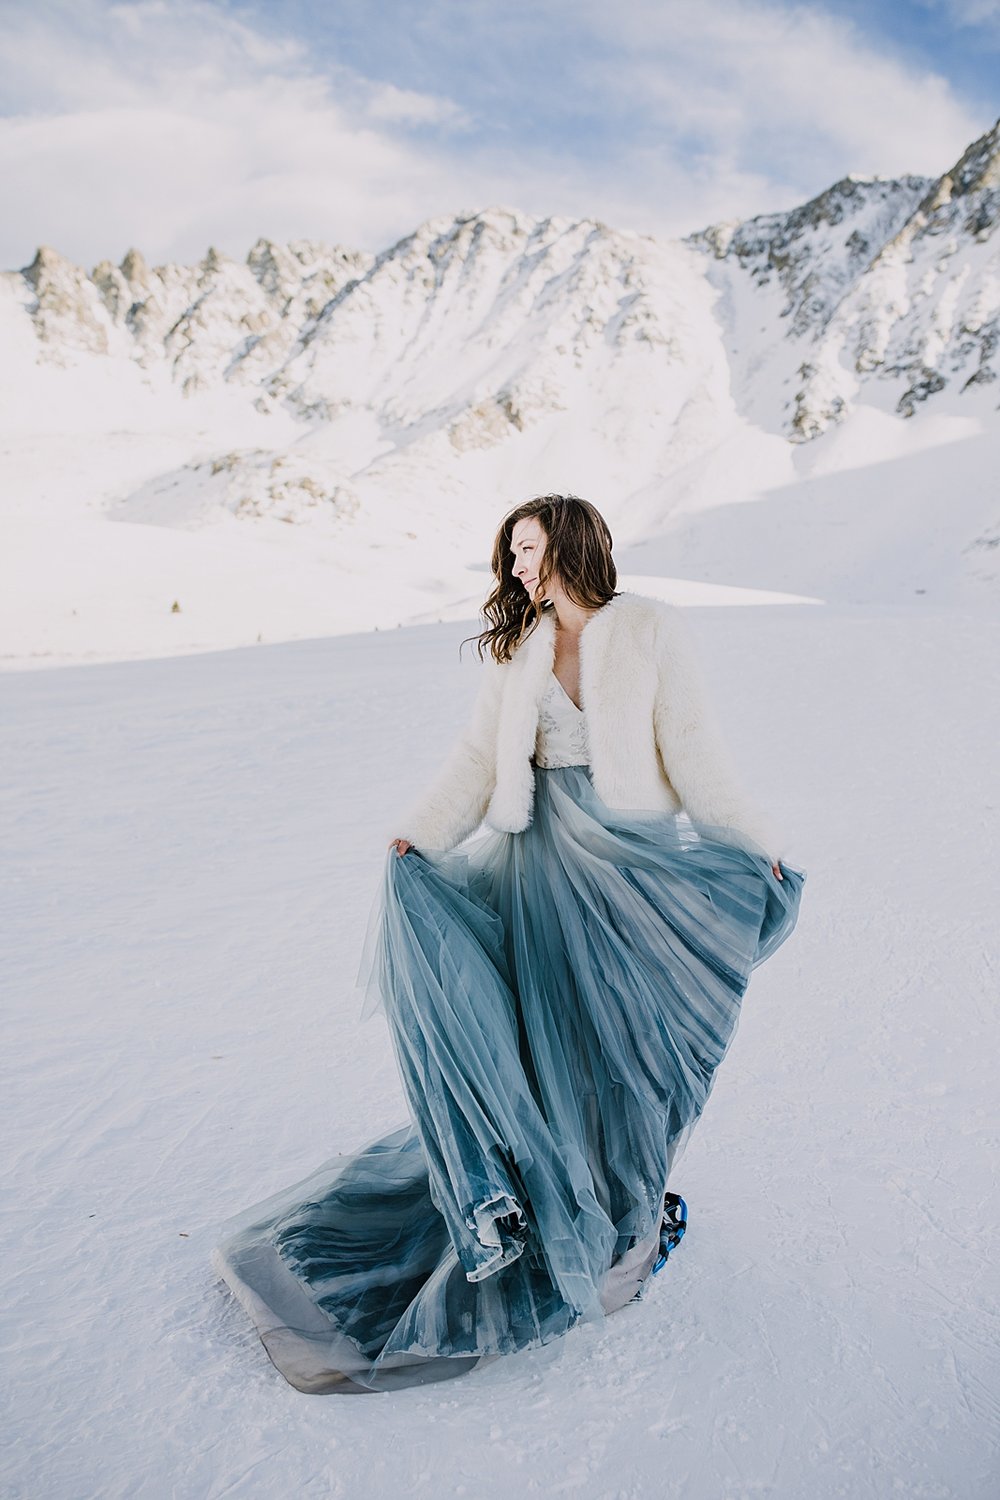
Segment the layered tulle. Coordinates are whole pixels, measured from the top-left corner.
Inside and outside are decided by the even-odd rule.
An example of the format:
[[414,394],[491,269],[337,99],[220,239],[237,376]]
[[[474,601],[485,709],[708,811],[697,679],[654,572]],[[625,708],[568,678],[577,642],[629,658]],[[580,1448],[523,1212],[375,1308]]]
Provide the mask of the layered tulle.
[[641,1292],[656,1258],[665,1189],[732,1039],[751,970],[784,942],[795,926],[805,874],[784,865],[778,881],[765,854],[743,846],[730,830],[693,825],[683,816],[611,810],[598,798],[587,766],[536,768],[534,820],[524,833],[488,833],[450,853],[389,851],[368,926],[358,980],[366,996],[364,1015],[380,1009],[389,1023],[411,1121],[229,1221],[214,1263],[248,1310],[274,1363],[297,1389],[313,1391],[381,1390],[463,1373],[481,1359],[549,1341],[584,1319],[599,1319]]

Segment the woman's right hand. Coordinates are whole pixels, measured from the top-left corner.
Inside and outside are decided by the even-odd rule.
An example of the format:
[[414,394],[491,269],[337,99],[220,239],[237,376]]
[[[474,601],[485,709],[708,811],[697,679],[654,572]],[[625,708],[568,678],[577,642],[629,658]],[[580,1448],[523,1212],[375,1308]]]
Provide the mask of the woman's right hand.
[[401,856],[405,855],[408,850],[413,847],[411,843],[404,838],[397,838],[390,841],[389,848],[395,847],[398,855]]

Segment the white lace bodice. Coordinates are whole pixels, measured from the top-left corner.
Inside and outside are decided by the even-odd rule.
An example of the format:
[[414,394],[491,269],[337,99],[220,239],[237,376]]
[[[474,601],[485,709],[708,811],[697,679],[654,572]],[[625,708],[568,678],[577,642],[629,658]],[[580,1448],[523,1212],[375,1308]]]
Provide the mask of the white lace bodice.
[[589,764],[590,756],[585,713],[573,703],[555,674],[551,672],[548,684],[539,705],[539,719],[536,737],[535,758],[536,764],[545,768],[574,765]]

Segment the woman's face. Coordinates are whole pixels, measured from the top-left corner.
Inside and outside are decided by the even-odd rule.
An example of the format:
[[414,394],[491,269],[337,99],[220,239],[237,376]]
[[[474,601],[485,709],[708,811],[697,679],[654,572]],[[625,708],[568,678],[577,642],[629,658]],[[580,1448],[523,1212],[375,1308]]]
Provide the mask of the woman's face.
[[530,597],[534,598],[542,555],[545,549],[546,538],[544,530],[537,517],[527,517],[519,520],[514,526],[511,537],[512,568],[513,576],[521,582]]

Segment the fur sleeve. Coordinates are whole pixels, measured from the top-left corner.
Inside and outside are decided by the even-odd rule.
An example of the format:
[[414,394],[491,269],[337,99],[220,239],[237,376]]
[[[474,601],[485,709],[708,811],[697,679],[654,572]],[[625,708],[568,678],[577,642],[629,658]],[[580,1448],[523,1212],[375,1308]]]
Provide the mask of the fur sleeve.
[[679,609],[665,605],[658,613],[656,631],[657,683],[654,704],[654,726],[658,750],[667,775],[691,820],[713,825],[728,834],[729,841],[767,855],[772,864],[780,857],[781,837],[777,829],[749,805],[733,763],[724,744],[720,726],[707,697],[694,639]]
[[423,795],[400,818],[388,837],[404,837],[420,849],[448,850],[454,847],[480,825],[496,783],[496,745],[501,686],[501,666],[490,657],[483,669],[483,676],[468,724]]

